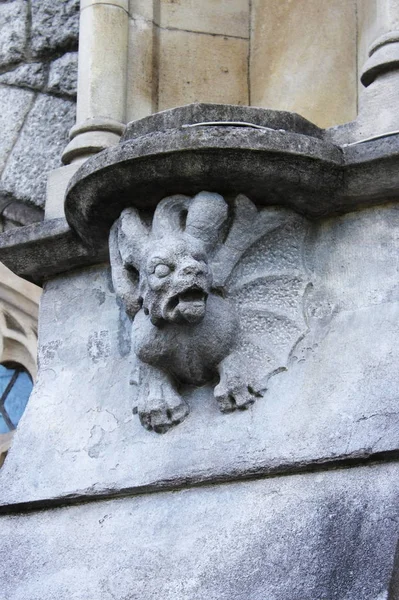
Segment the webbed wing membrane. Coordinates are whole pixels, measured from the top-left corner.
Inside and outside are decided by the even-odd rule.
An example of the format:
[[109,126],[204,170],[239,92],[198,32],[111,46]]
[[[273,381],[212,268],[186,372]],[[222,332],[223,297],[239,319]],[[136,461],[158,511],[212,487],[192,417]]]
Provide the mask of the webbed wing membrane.
[[272,373],[285,368],[294,347],[307,331],[303,308],[303,297],[310,280],[303,261],[304,240],[308,226],[306,219],[289,210],[281,208],[264,208],[258,211],[251,201],[240,195],[236,201],[235,212],[233,222],[224,244],[215,255],[215,286],[223,287],[226,295],[234,304],[239,317],[241,334],[238,352],[248,359],[252,369],[257,372],[257,381],[265,383]]
[[218,288],[224,287],[232,271],[240,260],[245,252],[258,240],[284,223],[286,211],[282,209],[269,208],[267,212],[263,211],[258,211],[256,207],[248,198],[243,195],[238,195],[233,204],[233,218],[231,226],[225,241],[218,248],[212,260],[212,267],[214,287]]

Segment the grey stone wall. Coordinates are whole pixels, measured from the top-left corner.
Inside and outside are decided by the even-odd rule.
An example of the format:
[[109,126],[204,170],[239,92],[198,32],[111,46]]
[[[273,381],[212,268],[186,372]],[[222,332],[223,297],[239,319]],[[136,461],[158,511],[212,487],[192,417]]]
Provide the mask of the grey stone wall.
[[0,211],[8,224],[25,223],[40,219],[45,200],[46,178],[48,171],[61,166],[60,156],[68,140],[68,132],[74,123],[77,73],[77,57],[79,10],[79,0],[0,0],[0,127],[2,134],[0,141]]

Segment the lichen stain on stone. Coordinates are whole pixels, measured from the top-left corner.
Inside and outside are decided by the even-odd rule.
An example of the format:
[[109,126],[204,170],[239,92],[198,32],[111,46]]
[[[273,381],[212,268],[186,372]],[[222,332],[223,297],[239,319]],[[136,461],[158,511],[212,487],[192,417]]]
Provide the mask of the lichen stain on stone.
[[107,358],[110,354],[111,348],[110,350],[109,333],[106,329],[99,332],[95,332],[89,336],[87,348],[89,356],[94,363],[98,363],[99,361]]
[[94,295],[95,297],[98,301],[100,306],[103,304],[104,304],[106,296],[105,292],[99,289],[95,289],[94,291]]
[[53,340],[43,345],[38,357],[38,363],[40,367],[50,362],[55,358],[57,350],[61,345],[61,340]]

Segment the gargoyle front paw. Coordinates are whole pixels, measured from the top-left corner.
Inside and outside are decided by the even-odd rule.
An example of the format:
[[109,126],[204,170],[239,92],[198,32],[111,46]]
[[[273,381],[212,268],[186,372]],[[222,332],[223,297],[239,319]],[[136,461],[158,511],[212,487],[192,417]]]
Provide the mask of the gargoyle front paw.
[[159,433],[166,433],[169,429],[183,421],[189,413],[189,408],[186,402],[176,393],[168,393],[163,397],[150,395],[138,406],[138,413],[141,423],[147,430]]
[[253,389],[250,385],[242,384],[238,386],[226,386],[221,382],[215,387],[214,394],[215,398],[218,403],[221,412],[228,413],[237,410],[245,410],[254,403],[257,398],[261,397],[261,394]]

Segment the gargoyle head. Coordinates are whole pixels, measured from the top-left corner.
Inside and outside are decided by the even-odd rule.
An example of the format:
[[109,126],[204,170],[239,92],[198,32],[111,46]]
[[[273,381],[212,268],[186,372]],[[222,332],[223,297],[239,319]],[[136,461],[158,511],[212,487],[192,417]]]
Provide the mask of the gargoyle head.
[[164,322],[197,324],[205,317],[207,299],[212,286],[212,274],[207,260],[217,244],[220,234],[220,230],[227,217],[227,205],[222,197],[216,193],[202,192],[191,199],[185,196],[173,196],[162,200],[155,211],[151,230],[142,222],[136,209],[130,208],[123,211],[119,220],[118,241],[119,252],[125,269],[136,269],[139,273],[139,301],[155,326],[160,326]]
[[185,235],[157,240],[150,248],[146,262],[140,273],[140,294],[143,300],[144,311],[148,312],[153,323],[158,325],[162,320],[179,323],[198,323],[205,316],[206,303],[212,281],[212,276],[208,264],[206,251],[203,244],[194,238]]

